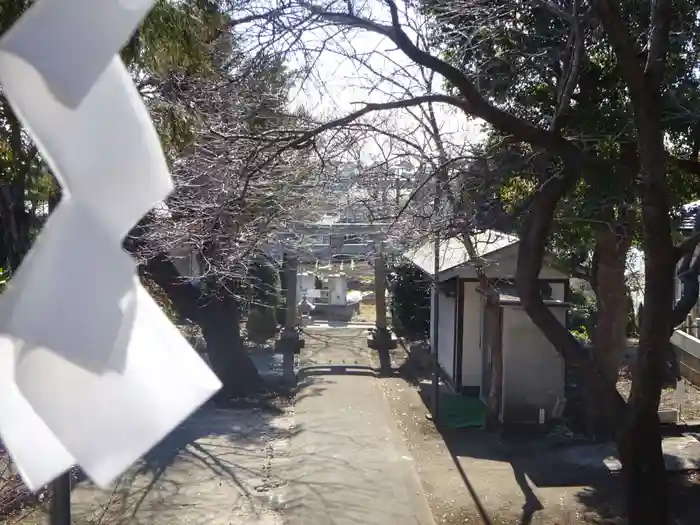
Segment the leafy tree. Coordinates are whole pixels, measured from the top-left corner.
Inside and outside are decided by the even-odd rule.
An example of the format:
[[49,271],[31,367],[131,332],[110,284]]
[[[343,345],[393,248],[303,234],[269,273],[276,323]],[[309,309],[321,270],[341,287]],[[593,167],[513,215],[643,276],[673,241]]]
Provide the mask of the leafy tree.
[[[17,269],[49,214],[60,198],[60,190],[32,141],[25,133],[11,108],[0,92],[0,202],[0,263],[11,273]],[[212,20],[205,14],[214,12],[215,4],[202,0],[186,0],[177,4],[163,0],[159,0],[146,18],[141,28],[124,50],[123,56],[144,96],[148,97],[153,90],[154,81],[153,72],[164,70],[177,64],[185,65],[193,71],[205,68],[204,54],[207,40],[200,37],[210,31]],[[31,0],[10,0],[0,4],[0,32],[7,30],[24,12],[31,4]]]
[[[554,4],[514,2],[506,9],[503,3],[477,3],[481,9],[453,9],[440,2],[426,4],[439,22],[435,27],[436,37],[447,43],[445,56],[464,72],[483,83],[482,88],[494,102],[520,115],[547,125],[554,119],[561,133],[587,143],[605,163],[588,173],[558,204],[548,245],[573,274],[588,279],[595,289],[600,312],[599,325],[593,333],[595,352],[600,368],[612,383],[617,379],[620,354],[626,345],[627,297],[625,286],[626,257],[630,246],[641,242],[640,203],[635,194],[637,164],[629,98],[625,94],[624,81],[592,20],[586,19],[576,31],[571,30],[567,17],[555,12]],[[491,196],[514,206],[532,191],[547,161],[535,150],[521,144],[514,144],[503,134],[492,130],[482,153],[491,159],[491,169],[501,181],[500,194]],[[676,170],[670,181],[671,208],[676,208],[700,192],[700,186],[696,177]],[[671,73],[678,76],[673,82],[694,93],[697,80],[680,66],[674,64]],[[577,62],[578,79],[568,86],[563,76],[566,63]],[[634,13],[644,12],[645,2],[624,2],[623,7]],[[479,21],[494,20],[488,28],[477,31],[469,30]],[[557,114],[562,98],[570,97],[570,105]],[[693,32],[696,21],[688,20],[688,30]],[[670,123],[678,112],[667,116]],[[526,180],[531,188],[521,187]]]
[[[678,261],[690,257],[700,235],[675,245],[671,222],[675,178],[700,173],[694,138],[697,121],[693,106],[697,92],[698,6],[691,1],[591,0],[507,1],[479,0],[433,4],[435,33],[425,34],[426,23],[394,0],[384,0],[380,6],[338,0],[323,3],[283,2],[270,6],[254,2],[247,5],[246,22],[273,21],[268,25],[259,24],[261,33],[274,39],[282,27],[286,41],[305,45],[300,35],[309,28],[323,31],[332,25],[327,44],[340,42],[349,34],[366,31],[385,39],[411,64],[434,72],[451,88],[448,93],[429,90],[397,100],[365,102],[347,114],[290,138],[288,145],[303,145],[332,128],[346,127],[368,115],[400,108],[409,110],[431,102],[451,105],[469,116],[481,119],[503,140],[522,147],[533,163],[526,178],[533,189],[518,202],[520,239],[516,283],[525,311],[567,361],[581,367],[587,388],[595,394],[607,420],[615,429],[627,494],[629,522],[633,524],[669,523],[669,503],[657,410],[664,378],[668,340],[683,303],[673,303],[673,276]],[[538,278],[559,208],[582,181],[593,189],[611,183],[605,202],[610,202],[614,221],[632,212],[639,223],[646,264],[644,314],[640,324],[640,345],[630,399],[625,403],[606,374],[542,302]],[[470,44],[489,39],[493,32],[498,38],[491,42],[490,56],[500,54],[504,59],[479,61],[469,57]],[[467,233],[475,227],[468,219],[462,225]],[[367,58],[357,53],[356,64],[367,64]],[[520,92],[505,94],[510,86],[517,86]],[[596,111],[610,116],[603,121],[596,117]],[[461,33],[467,37],[444,38]]]

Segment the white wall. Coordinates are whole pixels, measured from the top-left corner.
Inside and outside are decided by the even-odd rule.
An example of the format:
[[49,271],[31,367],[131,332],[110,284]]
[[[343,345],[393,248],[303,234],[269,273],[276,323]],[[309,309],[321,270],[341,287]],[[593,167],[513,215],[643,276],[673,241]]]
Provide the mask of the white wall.
[[[526,422],[537,422],[539,408],[544,408],[549,418],[556,401],[564,398],[564,361],[521,307],[504,307],[503,312],[503,356],[504,360],[503,375],[504,384],[503,389],[504,419],[509,423]],[[562,324],[565,322],[565,308],[553,308],[552,311]]]
[[[297,296],[298,300],[301,300],[306,292],[312,292],[315,288],[315,275],[310,273],[297,273]],[[314,297],[308,297],[309,301]]]
[[464,317],[463,321],[462,346],[463,353],[462,360],[462,386],[480,387],[482,379],[482,359],[481,336],[481,324],[483,315],[482,310],[482,296],[476,291],[478,287],[478,283],[474,282],[464,282]]
[[671,338],[671,343],[693,356],[700,359],[700,339],[697,338],[680,330],[675,330]]
[[551,282],[547,284],[549,284],[552,290],[552,299],[561,301],[565,301],[566,299],[565,295],[566,287],[565,283],[561,282]]

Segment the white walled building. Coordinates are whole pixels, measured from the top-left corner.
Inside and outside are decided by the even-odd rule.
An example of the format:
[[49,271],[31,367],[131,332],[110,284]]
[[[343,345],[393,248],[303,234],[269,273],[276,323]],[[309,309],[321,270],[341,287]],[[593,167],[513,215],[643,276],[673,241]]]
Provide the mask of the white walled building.
[[[438,361],[443,377],[453,389],[466,395],[479,395],[484,401],[489,397],[494,361],[500,360],[503,372],[499,389],[501,404],[499,415],[502,422],[508,424],[537,423],[543,409],[545,419],[552,417],[564,401],[564,361],[522,308],[514,284],[517,261],[518,238],[493,231],[488,231],[472,236],[472,242],[484,268],[491,294],[482,290],[476,270],[461,240],[454,238],[440,244],[440,262],[437,274],[438,294],[432,289],[431,326],[431,348],[435,348],[434,317],[436,302],[439,310],[437,345]],[[545,264],[540,274],[545,302],[559,321],[565,325],[569,287],[568,276]],[[430,276],[435,274],[434,243],[429,242],[407,255],[408,259]]]

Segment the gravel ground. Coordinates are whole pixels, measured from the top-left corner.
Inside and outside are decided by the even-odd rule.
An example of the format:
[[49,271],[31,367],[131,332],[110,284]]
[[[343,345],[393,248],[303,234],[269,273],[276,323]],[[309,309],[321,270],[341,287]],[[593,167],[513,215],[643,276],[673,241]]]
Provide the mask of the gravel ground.
[[[488,437],[484,432],[467,430],[439,433],[426,417],[428,411],[416,383],[425,376],[413,366],[403,366],[401,377],[383,379],[382,383],[394,416],[412,455],[430,502],[431,509],[438,525],[480,524],[505,525],[539,524],[544,525],[622,525],[623,488],[615,476],[598,480],[594,486],[536,486],[526,473],[520,472],[512,453],[505,451],[497,436]],[[700,524],[700,478],[697,473],[669,476],[675,524]],[[700,419],[700,390],[687,384],[683,413],[685,419]],[[663,393],[662,406],[675,406],[675,390],[669,389]],[[629,393],[629,374],[624,369],[619,386],[622,393]],[[395,357],[395,367],[404,364],[405,353],[400,349]]]

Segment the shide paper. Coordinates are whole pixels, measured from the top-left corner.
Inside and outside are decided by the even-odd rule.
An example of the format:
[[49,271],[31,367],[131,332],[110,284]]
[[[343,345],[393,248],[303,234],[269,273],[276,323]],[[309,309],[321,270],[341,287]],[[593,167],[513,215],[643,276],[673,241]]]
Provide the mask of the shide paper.
[[0,79],[5,95],[63,187],[63,199],[0,300],[0,435],[28,486],[34,491],[76,464],[98,485],[106,486],[220,388],[218,380],[138,282],[134,262],[121,248],[123,237],[141,217],[172,190],[172,182],[155,130],[141,99],[117,53],[151,7],[153,0],[39,0],[0,40]]

